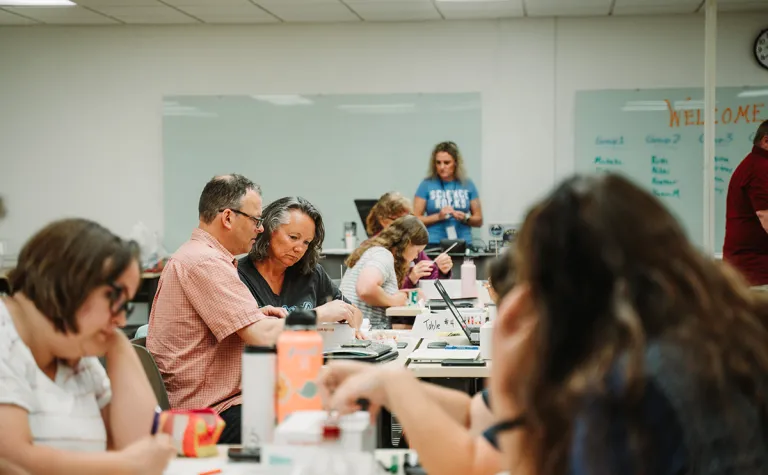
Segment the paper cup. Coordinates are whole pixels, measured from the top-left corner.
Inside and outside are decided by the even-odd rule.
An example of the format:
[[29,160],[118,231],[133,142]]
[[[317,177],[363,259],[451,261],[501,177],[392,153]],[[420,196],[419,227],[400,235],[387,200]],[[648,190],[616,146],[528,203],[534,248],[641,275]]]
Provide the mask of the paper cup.
[[410,307],[418,306],[419,302],[419,300],[418,289],[412,289],[408,291],[407,292],[407,306]]

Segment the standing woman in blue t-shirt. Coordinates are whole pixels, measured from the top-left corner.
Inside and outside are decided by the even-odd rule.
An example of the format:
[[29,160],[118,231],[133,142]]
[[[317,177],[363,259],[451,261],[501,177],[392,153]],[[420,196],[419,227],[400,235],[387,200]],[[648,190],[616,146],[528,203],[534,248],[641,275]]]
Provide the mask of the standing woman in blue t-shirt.
[[430,244],[437,244],[443,239],[464,239],[469,245],[472,241],[471,227],[481,227],[483,222],[480,199],[473,181],[466,176],[462,157],[457,145],[453,142],[443,142],[436,145],[431,154],[428,176],[419,185],[414,200],[414,214],[427,226]]

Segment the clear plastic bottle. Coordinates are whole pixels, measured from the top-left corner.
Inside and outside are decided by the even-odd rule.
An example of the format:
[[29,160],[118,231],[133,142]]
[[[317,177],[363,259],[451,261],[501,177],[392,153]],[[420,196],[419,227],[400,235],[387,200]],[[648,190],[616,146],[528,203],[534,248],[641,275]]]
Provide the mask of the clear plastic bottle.
[[472,259],[467,256],[464,261],[461,267],[461,298],[472,298],[477,297],[476,267]]

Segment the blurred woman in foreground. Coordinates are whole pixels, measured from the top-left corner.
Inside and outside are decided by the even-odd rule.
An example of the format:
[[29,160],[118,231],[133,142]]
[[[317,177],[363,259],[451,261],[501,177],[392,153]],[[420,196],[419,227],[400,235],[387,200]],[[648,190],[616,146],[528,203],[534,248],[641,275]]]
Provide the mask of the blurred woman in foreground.
[[517,285],[503,301],[495,327],[491,387],[493,412],[507,430],[498,438],[512,474],[656,474],[727,473],[752,474],[768,473],[768,401],[768,333],[764,322],[768,312],[765,298],[751,292],[735,271],[704,256],[688,240],[679,224],[657,199],[620,176],[607,175],[591,178],[575,177],[564,182],[529,213],[516,244]]
[[[502,300],[494,330],[492,375],[490,379],[491,409],[497,421],[494,427],[503,456],[502,465],[515,475],[571,474],[768,474],[768,391],[768,332],[764,323],[768,313],[768,304],[760,293],[752,293],[734,270],[703,255],[689,242],[679,224],[657,199],[620,176],[605,175],[591,178],[575,177],[564,182],[530,212],[514,248],[516,286]],[[411,448],[430,453],[448,437],[448,429],[423,422],[435,410],[411,374],[393,368],[376,378],[366,379],[364,372],[335,387],[328,405],[343,412],[353,410],[359,397],[389,408],[409,432]],[[496,474],[467,444],[463,455],[476,463],[440,473]],[[433,437],[418,444],[408,424],[433,430]],[[440,458],[430,459],[431,468],[422,457],[428,472],[439,466]],[[447,450],[442,459],[453,458]]]

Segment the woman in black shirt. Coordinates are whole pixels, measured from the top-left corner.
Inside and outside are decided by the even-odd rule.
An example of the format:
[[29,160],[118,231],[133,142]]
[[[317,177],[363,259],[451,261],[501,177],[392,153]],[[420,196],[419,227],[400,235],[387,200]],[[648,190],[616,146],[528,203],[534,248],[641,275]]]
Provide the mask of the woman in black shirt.
[[319,321],[346,321],[358,332],[362,321],[362,313],[343,298],[338,288],[319,264],[320,248],[324,238],[324,227],[320,213],[311,203],[300,197],[286,197],[275,201],[265,208],[262,215],[264,230],[258,237],[249,255],[238,262],[238,274],[261,307],[267,305],[284,308],[289,311],[316,309]]

